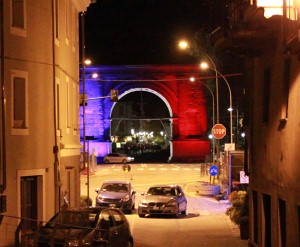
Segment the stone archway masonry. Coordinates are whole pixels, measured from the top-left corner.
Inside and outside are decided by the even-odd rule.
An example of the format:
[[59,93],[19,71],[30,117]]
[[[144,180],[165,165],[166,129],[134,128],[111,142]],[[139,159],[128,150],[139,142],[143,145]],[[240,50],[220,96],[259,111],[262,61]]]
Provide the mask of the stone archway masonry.
[[[88,145],[90,153],[96,152],[98,156],[102,157],[107,153],[111,151],[110,134],[111,113],[114,106],[118,102],[111,102],[109,98],[100,98],[106,96],[110,96],[110,89],[118,89],[120,97],[129,93],[137,88],[154,93],[163,100],[168,108],[170,116],[171,128],[170,154],[169,161],[204,161],[206,156],[210,153],[210,141],[206,138],[207,130],[207,122],[206,102],[204,90],[204,85],[196,80],[192,83],[189,79],[192,77],[198,78],[199,70],[196,65],[187,65],[183,66],[175,65],[164,65],[162,66],[105,66],[87,67],[85,71],[85,91],[88,97],[85,109],[86,123],[85,135],[95,140],[89,141]],[[83,113],[82,106],[80,110],[81,122],[81,130],[83,129],[82,124]],[[93,79],[91,75],[98,72],[99,78]],[[89,98],[99,98],[99,99],[89,101]],[[83,93],[82,83],[80,89],[80,93]]]

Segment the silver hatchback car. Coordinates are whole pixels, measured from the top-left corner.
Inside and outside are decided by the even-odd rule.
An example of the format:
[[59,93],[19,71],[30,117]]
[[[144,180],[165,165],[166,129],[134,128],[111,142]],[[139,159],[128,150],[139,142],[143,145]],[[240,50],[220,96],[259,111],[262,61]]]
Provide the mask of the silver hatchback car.
[[149,188],[146,194],[142,193],[143,199],[139,202],[138,209],[138,213],[139,217],[145,217],[146,214],[151,215],[155,214],[158,215],[164,214],[173,215],[177,217],[181,214],[185,215],[187,208],[187,200],[182,189],[179,185],[160,185],[156,186],[153,186]]
[[128,213],[131,214],[135,207],[135,195],[136,193],[131,184],[129,181],[113,180],[107,180],[102,184],[101,188],[96,190],[97,194],[96,199],[96,206],[111,207],[120,208],[124,213]]

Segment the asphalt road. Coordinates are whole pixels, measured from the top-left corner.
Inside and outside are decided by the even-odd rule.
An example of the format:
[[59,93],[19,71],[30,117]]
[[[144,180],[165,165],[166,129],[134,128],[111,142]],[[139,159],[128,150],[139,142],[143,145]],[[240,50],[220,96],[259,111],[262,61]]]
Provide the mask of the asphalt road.
[[179,184],[184,190],[187,197],[188,203],[187,215],[179,217],[178,219],[171,217],[153,217],[139,218],[136,212],[131,215],[126,215],[130,224],[136,247],[198,247],[202,246],[217,247],[244,247],[248,246],[247,241],[240,239],[238,227],[233,224],[225,214],[226,208],[230,206],[229,201],[217,201],[209,197],[199,196],[196,191],[196,186],[199,181],[209,181],[209,176],[202,173],[201,177],[200,164],[131,164],[131,172],[124,172],[122,169],[122,164],[99,165],[91,168],[90,176],[81,175],[81,195],[87,195],[87,189],[89,186],[89,196],[95,201],[96,194],[95,189],[100,187],[103,181],[110,179],[130,180],[136,191],[136,209],[142,192],[146,191],[149,186],[155,184]]

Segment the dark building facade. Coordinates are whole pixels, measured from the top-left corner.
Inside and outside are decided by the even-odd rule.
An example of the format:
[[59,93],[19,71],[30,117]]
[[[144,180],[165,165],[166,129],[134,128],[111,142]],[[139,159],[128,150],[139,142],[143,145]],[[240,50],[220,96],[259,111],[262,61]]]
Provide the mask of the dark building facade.
[[246,172],[249,173],[250,181],[249,196],[250,218],[249,246],[300,246],[300,167],[299,163],[300,155],[299,151],[300,145],[299,136],[300,132],[299,123],[300,112],[299,108],[300,90],[300,69],[299,5],[299,1],[281,1],[281,4],[272,4],[256,0],[258,1],[230,1],[229,24],[226,28],[220,27],[217,32],[211,35],[211,41],[215,48],[222,52],[237,54],[243,58],[244,64],[246,92],[245,99],[247,106],[245,117],[246,136],[248,141],[247,150],[248,158],[245,163]]

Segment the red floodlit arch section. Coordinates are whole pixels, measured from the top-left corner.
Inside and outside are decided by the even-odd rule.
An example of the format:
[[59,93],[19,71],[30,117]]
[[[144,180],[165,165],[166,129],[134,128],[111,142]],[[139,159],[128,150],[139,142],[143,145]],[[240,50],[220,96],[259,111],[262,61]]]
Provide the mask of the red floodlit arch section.
[[[192,160],[203,161],[210,151],[210,141],[206,139],[207,127],[207,120],[206,103],[203,84],[189,81],[192,76],[197,77],[199,70],[197,66],[178,66],[174,65],[170,66],[107,66],[87,67],[85,73],[85,91],[88,98],[88,103],[85,108],[86,122],[86,136],[93,137],[89,144],[89,148],[90,152],[96,152],[98,156],[102,157],[111,150],[110,133],[111,114],[113,106],[116,102],[111,102],[109,98],[102,98],[110,95],[110,89],[118,89],[120,97],[129,91],[138,88],[143,88],[156,94],[164,101],[169,110],[172,134],[171,132],[172,139],[170,145],[170,154],[169,161],[188,161]],[[92,78],[93,72],[99,75],[97,79]],[[82,118],[83,114],[81,108],[81,130],[83,129],[82,124]],[[89,100],[91,98],[96,98],[99,100]],[[81,93],[83,93],[82,84],[81,85]]]

